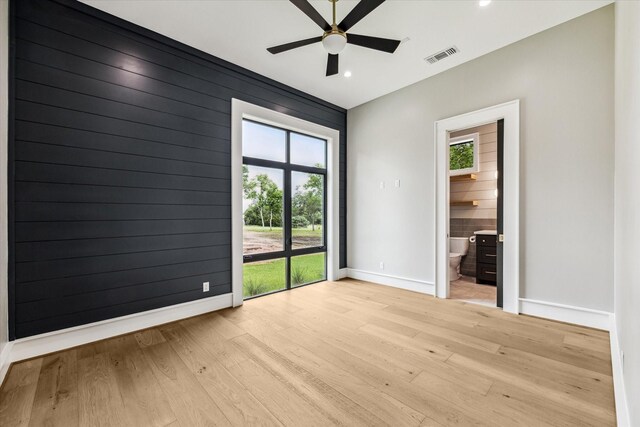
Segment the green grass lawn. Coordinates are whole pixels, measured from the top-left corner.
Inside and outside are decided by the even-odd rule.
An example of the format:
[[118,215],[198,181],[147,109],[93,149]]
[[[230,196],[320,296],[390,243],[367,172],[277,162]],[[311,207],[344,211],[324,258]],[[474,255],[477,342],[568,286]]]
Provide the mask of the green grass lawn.
[[[283,289],[287,286],[285,277],[286,271],[285,258],[267,261],[243,264],[243,280],[244,296],[247,297]],[[325,253],[316,254],[293,257],[291,266],[292,276],[292,286],[323,280],[325,277]]]

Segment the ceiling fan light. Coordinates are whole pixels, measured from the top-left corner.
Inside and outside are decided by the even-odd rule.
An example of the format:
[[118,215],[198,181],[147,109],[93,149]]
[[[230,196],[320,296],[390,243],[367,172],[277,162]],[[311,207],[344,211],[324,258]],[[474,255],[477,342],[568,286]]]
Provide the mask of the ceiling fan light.
[[347,42],[346,35],[339,33],[330,33],[323,38],[322,43],[325,49],[330,54],[335,55],[340,53],[345,47]]

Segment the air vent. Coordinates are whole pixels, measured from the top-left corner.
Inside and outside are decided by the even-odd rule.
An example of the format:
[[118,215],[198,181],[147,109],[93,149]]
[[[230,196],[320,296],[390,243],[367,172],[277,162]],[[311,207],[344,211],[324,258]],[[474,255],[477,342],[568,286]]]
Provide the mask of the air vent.
[[459,52],[458,48],[454,46],[434,54],[425,58],[425,59],[428,63],[433,64],[442,60],[454,54]]

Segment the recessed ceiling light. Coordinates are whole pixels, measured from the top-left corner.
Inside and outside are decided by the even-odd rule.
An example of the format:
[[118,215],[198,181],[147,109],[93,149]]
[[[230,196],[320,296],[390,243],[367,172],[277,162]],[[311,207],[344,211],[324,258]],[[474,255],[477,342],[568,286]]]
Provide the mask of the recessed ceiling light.
[[491,0],[480,0],[479,2],[479,6],[482,7],[484,7],[490,4],[491,2]]
[[344,73],[344,77],[348,78],[352,76],[352,75],[351,71],[345,71]]

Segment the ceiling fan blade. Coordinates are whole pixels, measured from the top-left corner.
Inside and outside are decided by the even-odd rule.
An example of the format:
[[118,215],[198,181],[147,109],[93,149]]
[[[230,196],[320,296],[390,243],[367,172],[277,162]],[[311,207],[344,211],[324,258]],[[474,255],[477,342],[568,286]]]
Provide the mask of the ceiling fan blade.
[[390,53],[394,53],[401,42],[402,41],[396,40],[367,36],[349,33],[347,36],[347,41],[348,43],[368,48],[382,51]]
[[341,29],[346,32],[357,23],[371,12],[386,0],[361,0],[349,13],[342,21],[338,26]]
[[331,26],[313,6],[306,0],[290,0],[290,1],[325,31],[331,31]]
[[268,48],[267,50],[272,54],[276,54],[311,44],[322,41],[322,36],[320,36],[311,38],[297,41],[284,44]]
[[338,74],[339,70],[338,61],[338,55],[336,55],[328,54],[327,68],[326,72],[326,76],[331,76],[337,74]]

